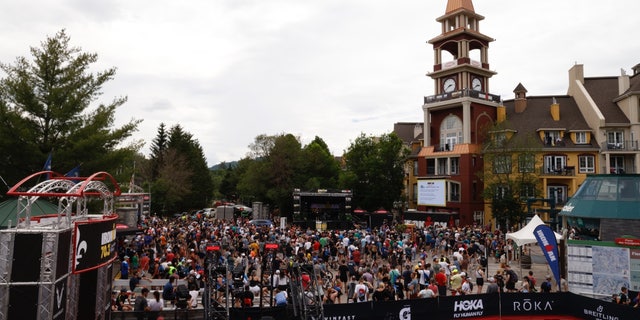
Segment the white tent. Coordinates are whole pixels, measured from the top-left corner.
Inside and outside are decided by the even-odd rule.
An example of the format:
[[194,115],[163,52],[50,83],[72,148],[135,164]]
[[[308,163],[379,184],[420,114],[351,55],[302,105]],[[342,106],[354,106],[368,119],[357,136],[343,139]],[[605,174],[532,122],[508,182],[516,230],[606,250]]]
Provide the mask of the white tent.
[[[515,242],[518,247],[531,243],[536,243],[537,241],[534,235],[535,228],[540,225],[545,223],[540,219],[538,215],[535,215],[528,224],[521,229],[516,232],[506,234],[506,239],[511,239]],[[562,239],[562,235],[554,231],[555,236],[558,241]]]

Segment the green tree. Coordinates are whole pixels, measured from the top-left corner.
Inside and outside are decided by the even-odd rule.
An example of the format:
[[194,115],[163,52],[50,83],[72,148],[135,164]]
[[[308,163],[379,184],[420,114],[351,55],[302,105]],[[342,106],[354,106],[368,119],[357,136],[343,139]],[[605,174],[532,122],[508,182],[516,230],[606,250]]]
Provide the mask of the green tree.
[[122,146],[124,141],[136,130],[140,120],[132,120],[118,128],[113,128],[116,109],[127,101],[126,97],[118,97],[107,103],[94,104],[101,95],[102,86],[114,78],[117,69],[113,68],[91,74],[91,66],[97,62],[98,54],[82,52],[80,48],[70,46],[70,39],[63,29],[53,37],[49,37],[38,47],[31,47],[32,61],[19,56],[13,64],[1,63],[0,67],[7,77],[0,79],[0,155],[0,173],[8,182],[15,182],[27,175],[41,170],[48,155],[52,154],[52,169],[63,173],[81,164],[82,174],[87,175],[99,171],[115,171],[124,161],[132,159],[142,144],[136,142],[128,146]]
[[161,124],[153,141],[149,172],[153,178],[152,187],[152,208],[153,212],[169,213],[191,209],[207,207],[213,196],[213,182],[202,148],[197,140],[189,133],[184,131],[180,125],[175,125],[167,132],[164,124]]
[[334,188],[338,187],[339,163],[331,153],[326,143],[321,138],[316,136],[316,138],[303,148],[301,157],[300,184],[300,189],[307,190]]
[[351,189],[353,193],[353,202],[355,206],[372,211],[382,207],[389,209],[393,207],[393,202],[400,199],[404,187],[403,183],[404,175],[404,163],[409,151],[403,147],[402,140],[393,133],[378,137],[368,136],[361,134],[350,146],[344,155],[344,160],[346,167],[340,178],[340,182],[343,188]]
[[478,175],[483,179],[485,187],[483,193],[484,199],[490,199],[490,203],[492,215],[504,231],[507,227],[515,225],[524,221],[526,214],[525,210],[526,198],[535,198],[539,191],[538,180],[536,172],[536,155],[540,150],[539,143],[536,142],[536,137],[529,134],[517,134],[516,130],[511,129],[508,121],[496,124],[488,129],[483,149],[484,171]]

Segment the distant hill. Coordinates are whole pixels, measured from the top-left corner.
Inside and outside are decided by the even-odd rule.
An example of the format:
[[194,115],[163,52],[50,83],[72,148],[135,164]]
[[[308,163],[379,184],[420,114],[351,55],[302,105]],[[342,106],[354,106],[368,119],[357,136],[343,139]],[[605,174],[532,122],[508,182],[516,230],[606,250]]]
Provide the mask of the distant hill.
[[237,166],[238,162],[239,161],[233,161],[229,162],[223,162],[215,165],[209,168],[210,171],[215,171],[223,169],[225,169],[230,166],[230,167],[234,168]]

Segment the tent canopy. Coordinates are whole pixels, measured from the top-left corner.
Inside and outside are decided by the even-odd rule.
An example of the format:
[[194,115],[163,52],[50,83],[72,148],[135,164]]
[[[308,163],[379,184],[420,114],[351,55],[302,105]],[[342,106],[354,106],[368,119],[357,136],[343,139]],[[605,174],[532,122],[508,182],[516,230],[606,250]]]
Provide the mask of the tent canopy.
[[[540,225],[545,223],[540,219],[538,215],[535,215],[527,225],[521,229],[516,232],[506,234],[506,239],[510,239],[514,241],[518,246],[520,246],[531,243],[536,243],[537,241],[535,237],[534,232],[535,228]],[[558,241],[562,239],[562,235],[554,231],[555,236]]]
[[[10,199],[0,203],[0,229],[5,229],[9,227],[9,221],[11,221],[11,226],[14,227],[17,223],[17,205],[18,199]],[[32,217],[51,214],[56,214],[58,210],[57,205],[53,204],[42,199],[38,199],[32,204],[31,209],[31,215]]]

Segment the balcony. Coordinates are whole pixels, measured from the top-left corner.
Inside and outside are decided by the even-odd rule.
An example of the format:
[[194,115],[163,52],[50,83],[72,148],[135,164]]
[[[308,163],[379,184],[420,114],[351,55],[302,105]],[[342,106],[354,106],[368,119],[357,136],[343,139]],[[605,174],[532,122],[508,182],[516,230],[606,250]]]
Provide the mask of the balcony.
[[603,142],[601,145],[601,150],[606,151],[637,151],[639,150],[638,141],[636,140],[626,140],[624,141],[611,143],[613,142]]
[[501,96],[497,95],[490,94],[468,89],[457,91],[424,97],[424,102],[425,104],[455,99],[463,97],[468,97],[480,99],[494,102],[499,103],[501,100]]
[[540,176],[575,176],[575,166],[567,166],[559,168],[555,167],[553,167],[545,166],[541,168]]

